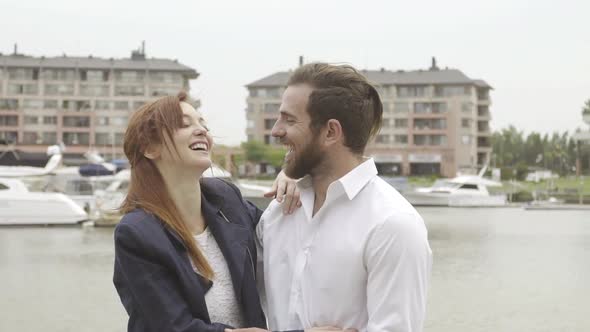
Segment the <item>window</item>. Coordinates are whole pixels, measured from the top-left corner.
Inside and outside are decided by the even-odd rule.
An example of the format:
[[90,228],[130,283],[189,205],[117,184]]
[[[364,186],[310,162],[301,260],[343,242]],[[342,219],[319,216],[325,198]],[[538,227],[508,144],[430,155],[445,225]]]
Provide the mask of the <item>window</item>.
[[394,122],[394,127],[397,128],[407,128],[408,126],[408,119],[395,119]]
[[46,95],[73,95],[74,93],[74,85],[72,84],[45,84],[44,90]]
[[38,71],[33,69],[17,68],[8,68],[8,75],[9,79],[16,80],[31,80],[38,79],[34,76],[36,71],[38,76]]
[[461,127],[464,128],[471,128],[472,126],[472,119],[464,118],[462,118],[461,121]]
[[95,136],[95,144],[98,145],[110,145],[111,143],[111,135],[108,133],[96,133]]
[[87,111],[91,110],[91,106],[90,101],[82,100],[63,100],[61,109],[63,110],[70,111],[77,111],[75,112],[83,111]]
[[398,86],[397,89],[397,96],[401,98],[410,97],[422,97],[427,96],[427,86]]
[[472,142],[472,136],[468,135],[462,135],[461,138],[462,144],[466,145],[470,145]]
[[382,128],[388,128],[392,127],[393,123],[393,119],[389,118],[383,118],[382,121]]
[[15,131],[0,131],[0,138],[9,142],[15,142],[17,141],[18,133]]
[[57,134],[54,132],[43,132],[42,135],[42,144],[48,144],[46,145],[56,144],[57,140]]
[[447,104],[443,102],[436,103],[426,103],[418,102],[414,104],[414,113],[418,114],[435,113],[433,114],[441,113],[445,113],[447,110]]
[[408,142],[408,136],[406,135],[394,135],[394,143],[397,144],[407,144]]
[[438,129],[446,129],[446,119],[414,119],[414,128],[417,129],[421,130]]
[[97,122],[96,124],[100,126],[108,126],[109,124],[109,117],[101,117],[103,116],[95,118]]
[[108,96],[110,93],[110,87],[107,85],[93,85],[81,84],[80,87],[80,95],[85,96]]
[[110,110],[111,108],[111,103],[110,101],[100,100],[96,100],[95,103],[95,109],[98,110]]
[[143,96],[145,93],[144,86],[142,85],[139,85],[135,86],[116,86],[115,89],[115,96]]
[[445,146],[447,143],[447,139],[445,135],[431,135],[430,139],[431,141],[431,145],[438,146]]
[[253,120],[249,120],[251,119],[247,120],[247,125],[245,126],[249,129],[251,129],[255,128],[255,121]]
[[434,93],[436,97],[442,97],[463,96],[467,96],[471,95],[471,87],[469,86],[435,86]]
[[71,81],[75,80],[75,71],[70,69],[44,69],[41,75],[43,79],[48,80],[67,81]]
[[23,135],[23,143],[26,144],[38,144],[42,143],[40,135],[36,132],[24,132]]
[[17,110],[19,105],[18,99],[0,99],[0,110]]
[[278,119],[265,119],[264,122],[264,127],[266,130],[270,130],[272,129],[274,125],[277,120]]
[[389,144],[390,142],[390,135],[386,135],[380,134],[381,135],[377,135],[375,139],[375,142],[381,144]]
[[126,126],[127,124],[128,118],[126,117],[111,117],[109,121],[110,123],[110,125],[117,126]]
[[461,108],[462,112],[469,113],[471,113],[473,110],[473,103],[471,102],[465,102],[461,104]]
[[464,184],[460,186],[459,189],[476,190],[478,190],[478,186],[475,184]]
[[43,100],[37,100],[25,99],[23,102],[23,108],[26,109],[39,109],[43,108],[44,102]]
[[80,80],[82,81],[95,82],[99,82],[108,81],[109,77],[109,71],[107,70],[80,70]]
[[384,99],[389,97],[390,95],[390,86],[379,86],[378,88],[377,86],[377,91],[381,99]]
[[0,126],[17,126],[18,124],[18,116],[14,115],[7,115],[5,116],[0,116]]
[[175,87],[156,87],[152,86],[150,89],[150,95],[153,96],[174,96],[178,94],[180,90],[179,88]]
[[273,113],[277,113],[279,112],[280,104],[274,103],[266,103],[268,104],[264,104],[264,112]]
[[150,83],[169,84],[173,84],[181,86],[184,84],[184,79],[182,75],[183,74],[178,73],[168,72],[151,72],[149,73]]
[[38,95],[38,84],[34,83],[28,84],[18,84],[12,83],[8,85],[7,93],[12,94],[33,95]]
[[43,124],[57,124],[57,117],[55,116],[43,116]]
[[383,110],[384,113],[390,112],[391,110],[391,106],[392,104],[388,102],[382,102]]
[[114,109],[117,110],[129,110],[129,102],[127,101],[115,101],[114,104]]
[[27,124],[38,124],[39,122],[39,118],[36,116],[25,116],[24,119],[24,123]]
[[142,82],[144,81],[145,73],[144,71],[115,71],[115,80],[121,82]]
[[264,144],[271,144],[271,135],[264,135]]
[[413,135],[414,145],[419,146],[421,146],[428,145],[429,141],[429,139],[428,135]]
[[63,135],[63,140],[64,144],[69,145],[88,145],[89,143],[89,134],[87,133],[82,133],[64,132]]
[[44,100],[43,104],[43,108],[46,109],[57,109],[58,107],[58,101],[56,100]]
[[63,119],[63,126],[66,127],[82,127],[80,128],[90,127],[90,118],[86,116],[64,116]]

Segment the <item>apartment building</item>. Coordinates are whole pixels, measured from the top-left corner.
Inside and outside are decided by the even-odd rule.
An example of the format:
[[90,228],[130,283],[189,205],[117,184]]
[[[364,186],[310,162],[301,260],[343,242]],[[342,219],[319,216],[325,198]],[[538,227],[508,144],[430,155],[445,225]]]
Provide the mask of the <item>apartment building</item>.
[[147,58],[144,49],[133,51],[130,58],[116,59],[111,58],[59,56],[55,57],[34,57],[17,53],[16,46],[14,53],[6,55],[0,53],[0,140],[13,143],[18,150],[31,153],[45,153],[47,146],[62,142],[66,144],[66,153],[80,155],[92,148],[111,158],[122,158],[122,142],[129,115],[145,103],[160,96],[177,94],[181,90],[189,91],[189,79],[196,79],[199,75],[196,70],[180,63],[176,60],[166,59]]
[[[380,173],[384,175],[418,175],[435,174],[450,177],[455,176],[457,172],[474,173],[488,161],[491,153],[490,106],[490,91],[492,87],[482,80],[469,78],[458,69],[439,68],[434,57],[430,68],[423,70],[404,71],[379,70],[363,70],[362,72],[378,89],[384,106],[383,123],[380,131],[367,147],[366,154],[374,158]],[[278,72],[246,85],[249,91],[246,113],[247,123],[246,134],[249,141],[255,140],[270,144],[276,144],[271,135],[271,130],[277,118],[281,96],[291,72]]]

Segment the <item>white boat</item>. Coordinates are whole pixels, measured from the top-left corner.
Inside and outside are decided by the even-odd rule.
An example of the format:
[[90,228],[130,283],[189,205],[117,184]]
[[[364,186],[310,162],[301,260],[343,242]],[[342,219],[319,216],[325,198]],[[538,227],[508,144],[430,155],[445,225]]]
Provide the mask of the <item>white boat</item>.
[[469,207],[503,206],[507,204],[507,199],[505,194],[491,195],[488,190],[488,187],[495,187],[502,186],[502,183],[487,179],[477,175],[463,175],[451,179],[437,180],[432,187],[415,188],[415,190],[403,193],[404,197],[413,205],[418,206],[446,206]]
[[8,178],[0,178],[0,225],[54,225],[77,224],[89,219],[87,213],[70,198],[60,193],[30,192],[21,180]]
[[62,153],[63,147],[57,145],[48,147],[47,154],[51,156],[47,163],[44,167],[18,166],[0,166],[0,177],[5,178],[12,178],[29,177],[42,176],[50,174],[54,171],[61,165],[62,159]]

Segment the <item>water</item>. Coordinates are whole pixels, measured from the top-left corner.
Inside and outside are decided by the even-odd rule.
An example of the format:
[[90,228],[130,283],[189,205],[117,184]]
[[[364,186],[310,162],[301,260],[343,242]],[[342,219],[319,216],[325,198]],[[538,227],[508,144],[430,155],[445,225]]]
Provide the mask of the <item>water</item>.
[[[420,211],[427,223],[434,261],[425,332],[495,331],[590,331],[590,211],[526,211],[516,208],[494,209],[469,209],[425,208]],[[0,228],[0,331],[126,331],[126,316],[111,282],[113,257],[112,228],[51,227],[47,228]]]

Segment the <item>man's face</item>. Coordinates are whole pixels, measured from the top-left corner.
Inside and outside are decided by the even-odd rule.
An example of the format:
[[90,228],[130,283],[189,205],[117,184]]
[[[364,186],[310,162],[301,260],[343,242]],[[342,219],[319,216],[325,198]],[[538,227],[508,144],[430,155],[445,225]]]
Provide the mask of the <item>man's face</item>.
[[282,144],[286,145],[289,150],[285,156],[283,168],[287,176],[297,179],[311,173],[320,163],[322,159],[322,153],[319,143],[318,134],[315,135],[310,128],[310,118],[307,110],[307,106],[310,94],[313,90],[309,85],[303,84],[300,84],[287,87],[282,97],[282,102],[280,108],[280,115],[271,132],[272,136],[279,138]]

